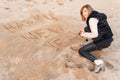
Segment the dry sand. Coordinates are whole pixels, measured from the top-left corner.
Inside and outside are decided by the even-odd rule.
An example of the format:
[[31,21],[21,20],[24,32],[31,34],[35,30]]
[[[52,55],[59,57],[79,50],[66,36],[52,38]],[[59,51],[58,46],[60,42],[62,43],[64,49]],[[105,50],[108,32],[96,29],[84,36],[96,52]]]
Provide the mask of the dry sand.
[[[120,14],[120,9],[119,3],[120,5],[120,0],[101,0],[97,1],[89,0],[37,0],[0,0],[0,80],[119,80],[120,78],[120,65],[119,67],[120,61],[120,40],[120,33],[120,29],[119,25],[120,25],[119,19],[120,17],[119,12]],[[101,72],[98,74],[89,71],[93,69],[93,64],[88,60],[80,56],[79,55],[77,51],[75,51],[86,43],[85,40],[79,36],[78,35],[79,30],[80,28],[84,28],[85,24],[85,23],[81,21],[79,13],[80,8],[85,4],[89,4],[93,6],[95,10],[106,13],[108,16],[108,20],[113,31],[114,35],[114,41],[110,47],[101,51],[96,51],[92,53],[96,56],[96,57],[101,58],[105,61],[106,65],[106,69],[105,72]],[[76,50],[71,50],[71,46],[77,47],[76,48]]]

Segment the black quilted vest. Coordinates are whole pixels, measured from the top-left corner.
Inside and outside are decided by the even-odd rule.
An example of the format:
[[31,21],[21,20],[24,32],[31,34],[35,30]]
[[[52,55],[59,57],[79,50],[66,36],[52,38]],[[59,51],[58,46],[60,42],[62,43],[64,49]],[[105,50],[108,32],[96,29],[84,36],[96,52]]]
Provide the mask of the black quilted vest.
[[94,38],[93,37],[93,42],[96,43],[97,43],[103,40],[110,38],[112,38],[113,34],[107,21],[107,17],[104,13],[100,13],[96,11],[92,11],[92,12],[88,17],[86,22],[87,24],[86,30],[87,32],[91,32],[89,24],[89,19],[92,18],[97,18],[98,20],[98,25],[97,23],[98,31],[98,37]]

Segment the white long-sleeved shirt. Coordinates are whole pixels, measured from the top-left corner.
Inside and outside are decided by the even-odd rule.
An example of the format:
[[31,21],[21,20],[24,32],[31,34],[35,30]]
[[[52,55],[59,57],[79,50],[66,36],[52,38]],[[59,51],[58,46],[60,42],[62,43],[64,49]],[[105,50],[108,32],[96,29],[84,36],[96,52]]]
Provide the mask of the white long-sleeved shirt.
[[90,38],[96,38],[98,35],[98,28],[97,23],[98,25],[98,19],[94,18],[90,18],[89,23],[91,31],[92,32],[85,32],[81,33],[82,38],[83,37]]

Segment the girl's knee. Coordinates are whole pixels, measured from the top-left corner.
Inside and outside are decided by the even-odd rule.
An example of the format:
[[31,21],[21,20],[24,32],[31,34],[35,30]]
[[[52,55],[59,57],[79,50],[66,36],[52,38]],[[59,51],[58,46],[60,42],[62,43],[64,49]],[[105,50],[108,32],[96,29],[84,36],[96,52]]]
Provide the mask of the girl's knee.
[[82,55],[83,55],[84,51],[83,47],[82,49],[81,47],[78,51],[79,54]]

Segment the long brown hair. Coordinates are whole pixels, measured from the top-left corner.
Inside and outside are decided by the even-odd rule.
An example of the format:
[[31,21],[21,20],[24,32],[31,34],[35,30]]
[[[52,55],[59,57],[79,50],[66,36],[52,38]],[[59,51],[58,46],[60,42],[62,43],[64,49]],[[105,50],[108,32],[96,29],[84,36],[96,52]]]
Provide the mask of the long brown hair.
[[90,14],[93,10],[93,8],[88,4],[85,5],[81,8],[80,13],[81,16],[83,21],[85,21],[86,20],[83,15],[83,9],[86,8],[88,9],[89,13]]

